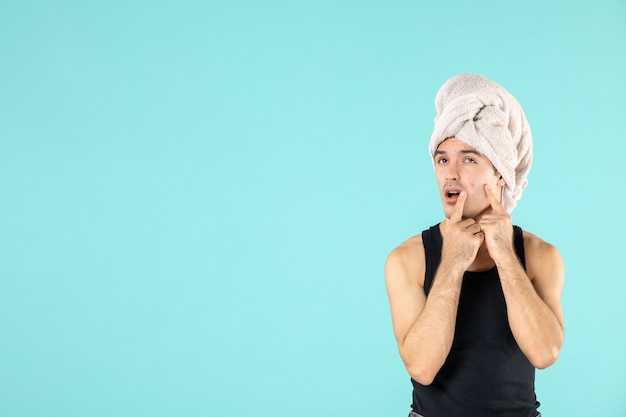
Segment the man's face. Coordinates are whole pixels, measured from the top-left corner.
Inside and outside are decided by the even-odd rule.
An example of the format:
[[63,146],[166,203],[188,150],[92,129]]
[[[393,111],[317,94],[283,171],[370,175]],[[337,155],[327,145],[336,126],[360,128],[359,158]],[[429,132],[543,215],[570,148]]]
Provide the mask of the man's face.
[[491,163],[487,158],[465,143],[453,137],[445,140],[438,147],[434,157],[435,173],[446,217],[449,219],[461,191],[466,191],[467,197],[463,212],[464,218],[475,218],[489,208],[490,204],[484,190],[484,185],[489,184],[500,202],[501,190],[504,182]]

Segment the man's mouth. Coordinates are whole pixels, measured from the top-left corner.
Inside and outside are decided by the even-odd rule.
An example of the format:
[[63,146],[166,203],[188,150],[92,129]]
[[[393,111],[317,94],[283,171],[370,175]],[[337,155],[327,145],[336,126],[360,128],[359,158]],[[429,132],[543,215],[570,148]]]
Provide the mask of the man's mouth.
[[461,192],[461,189],[455,188],[449,188],[444,190],[444,198],[446,202],[451,203],[456,203]]

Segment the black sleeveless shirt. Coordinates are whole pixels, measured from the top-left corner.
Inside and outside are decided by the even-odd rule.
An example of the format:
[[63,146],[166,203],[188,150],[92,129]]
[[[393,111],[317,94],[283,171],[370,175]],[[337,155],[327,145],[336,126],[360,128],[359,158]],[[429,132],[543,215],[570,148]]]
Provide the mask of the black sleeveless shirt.
[[[413,389],[413,399],[412,410],[426,417],[535,417],[538,405],[534,389],[535,369],[517,345],[508,324],[507,309],[497,269],[493,268],[484,272],[465,272],[463,279],[458,308],[454,338],[449,355],[431,385],[425,386],[412,379]],[[442,240],[439,224],[422,233],[426,259],[424,289],[427,296],[431,288],[441,258]],[[521,263],[525,269],[525,259],[521,228],[514,225],[514,246]]]

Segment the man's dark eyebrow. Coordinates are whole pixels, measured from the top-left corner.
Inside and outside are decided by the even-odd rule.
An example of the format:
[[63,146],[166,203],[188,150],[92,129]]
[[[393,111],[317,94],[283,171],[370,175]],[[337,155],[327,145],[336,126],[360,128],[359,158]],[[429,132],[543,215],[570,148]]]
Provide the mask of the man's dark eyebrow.
[[[464,150],[460,150],[459,153],[464,154],[474,154],[478,156],[482,156],[483,155],[479,152],[473,149],[468,149]],[[434,154],[436,155],[440,155],[447,154],[447,152],[442,150],[437,149]]]
[[470,149],[466,150],[461,150],[460,153],[465,154],[474,154],[478,156],[482,156],[483,155],[479,152],[473,149]]

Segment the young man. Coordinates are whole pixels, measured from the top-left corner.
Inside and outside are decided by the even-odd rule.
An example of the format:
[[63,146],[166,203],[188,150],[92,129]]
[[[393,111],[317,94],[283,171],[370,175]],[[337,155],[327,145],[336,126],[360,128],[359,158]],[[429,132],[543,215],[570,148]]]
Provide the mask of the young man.
[[437,183],[446,219],[401,244],[388,257],[385,272],[393,326],[400,354],[413,383],[412,416],[435,417],[535,417],[540,415],[534,389],[535,368],[545,369],[556,361],[563,343],[564,325],[560,299],[564,281],[563,261],[556,248],[533,234],[512,225],[510,214],[521,195],[532,160],[532,143],[531,132],[519,103],[500,85],[477,75],[461,75],[448,80],[437,93],[435,126],[430,143]]

